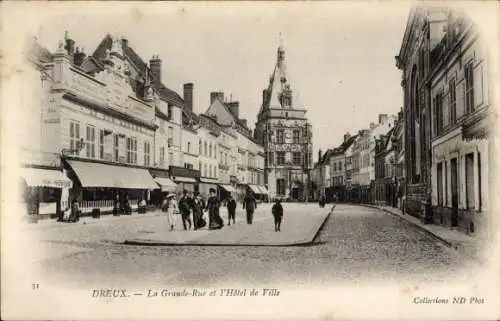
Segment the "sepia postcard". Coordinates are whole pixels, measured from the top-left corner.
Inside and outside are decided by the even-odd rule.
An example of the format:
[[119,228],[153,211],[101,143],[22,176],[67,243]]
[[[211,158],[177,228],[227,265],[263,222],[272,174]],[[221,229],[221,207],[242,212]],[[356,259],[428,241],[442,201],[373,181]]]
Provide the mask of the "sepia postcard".
[[136,1],[4,1],[1,7],[1,318],[7,320],[495,320],[500,318],[499,220],[497,116],[499,62],[498,1],[184,1],[178,2]]

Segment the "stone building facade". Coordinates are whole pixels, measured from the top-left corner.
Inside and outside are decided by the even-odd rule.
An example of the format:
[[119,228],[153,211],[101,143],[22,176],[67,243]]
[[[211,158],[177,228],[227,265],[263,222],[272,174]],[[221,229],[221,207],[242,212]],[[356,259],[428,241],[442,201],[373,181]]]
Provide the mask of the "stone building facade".
[[265,173],[265,183],[272,197],[287,198],[294,200],[305,200],[313,197],[311,187],[309,173],[312,168],[312,141],[311,126],[308,122],[306,115],[306,110],[295,105],[293,91],[287,78],[284,49],[280,46],[277,52],[277,60],[273,72],[270,77],[268,87],[263,91],[262,104],[258,116],[254,136],[259,144],[264,146],[266,158]]
[[[489,134],[491,130],[491,91],[489,83],[489,68],[487,46],[475,29],[473,25],[463,13],[447,8],[432,6],[414,7],[409,18],[400,54],[396,57],[398,66],[403,72],[402,84],[405,94],[405,157],[407,181],[407,211],[421,217],[427,222],[458,228],[468,233],[472,233],[483,225],[485,214],[489,209],[489,199],[490,181],[484,177],[490,177],[490,164],[493,156]],[[423,201],[424,206],[419,206],[418,201]]]
[[430,48],[429,80],[432,111],[432,136],[431,140],[432,152],[432,165],[431,169],[433,222],[450,227],[456,227],[467,233],[473,233],[477,230],[484,230],[485,214],[489,212],[490,176],[489,164],[493,154],[490,141],[491,121],[490,113],[492,109],[487,46],[470,21],[460,13],[449,10],[442,21],[436,22],[436,26],[445,31]]

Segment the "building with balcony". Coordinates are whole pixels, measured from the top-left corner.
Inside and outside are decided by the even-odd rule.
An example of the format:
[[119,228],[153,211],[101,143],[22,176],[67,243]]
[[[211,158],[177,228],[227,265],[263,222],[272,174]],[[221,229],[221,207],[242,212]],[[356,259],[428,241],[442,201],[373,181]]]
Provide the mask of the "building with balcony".
[[312,140],[311,127],[306,118],[306,109],[298,106],[294,99],[294,94],[287,77],[284,48],[280,46],[277,51],[277,60],[273,72],[270,77],[268,87],[263,91],[262,104],[258,114],[254,137],[264,148],[266,157],[265,172],[265,183],[272,197],[287,198],[294,200],[304,200],[313,197],[310,184],[309,173],[312,168]]

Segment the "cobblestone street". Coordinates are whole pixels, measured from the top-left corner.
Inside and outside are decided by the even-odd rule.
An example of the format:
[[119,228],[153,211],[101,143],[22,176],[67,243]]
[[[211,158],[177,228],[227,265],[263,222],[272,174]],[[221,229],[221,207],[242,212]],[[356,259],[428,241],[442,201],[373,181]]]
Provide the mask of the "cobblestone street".
[[[313,283],[356,282],[387,280],[445,282],[446,278],[457,280],[471,263],[453,250],[445,247],[409,224],[379,210],[349,205],[338,205],[328,220],[313,245],[296,247],[208,246],[136,246],[119,244],[126,238],[140,231],[146,231],[162,223],[164,217],[152,215],[114,218],[106,217],[94,223],[53,225],[38,228],[37,232],[43,234],[43,244],[46,249],[43,259],[35,264],[41,270],[46,280],[63,281],[66,286],[88,287],[150,285],[219,286],[229,283],[240,283],[246,285],[285,283],[298,286],[306,286]],[[256,220],[270,219],[269,209],[264,205],[256,214]],[[285,203],[285,216],[296,211],[299,205]],[[239,211],[237,224],[245,224],[243,213]],[[310,203],[309,207],[318,207]]]

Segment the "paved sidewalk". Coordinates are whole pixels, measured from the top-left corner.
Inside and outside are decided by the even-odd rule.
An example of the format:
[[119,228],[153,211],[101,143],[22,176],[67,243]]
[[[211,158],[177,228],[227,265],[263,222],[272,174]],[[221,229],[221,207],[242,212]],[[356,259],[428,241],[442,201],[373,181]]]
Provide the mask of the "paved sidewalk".
[[125,242],[126,244],[141,245],[202,245],[225,246],[280,246],[303,245],[312,243],[318,232],[330,214],[330,208],[320,208],[312,204],[298,204],[290,205],[283,202],[284,214],[281,231],[275,233],[273,219],[270,208],[259,207],[254,215],[253,225],[246,224],[244,211],[237,212],[237,223],[230,226],[227,225],[227,217],[225,211],[220,211],[226,225],[222,229],[210,231],[206,228],[196,231],[186,231],[182,230],[180,219],[177,223],[177,230],[169,231],[167,226],[158,226],[159,230],[149,234],[141,233]]
[[434,224],[424,224],[417,218],[408,214],[403,214],[400,209],[388,206],[361,204],[365,206],[379,209],[396,216],[427,232],[433,237],[443,243],[447,246],[455,249],[461,253],[473,259],[481,260],[481,253],[485,246],[484,239],[479,235],[470,236],[460,231]]

